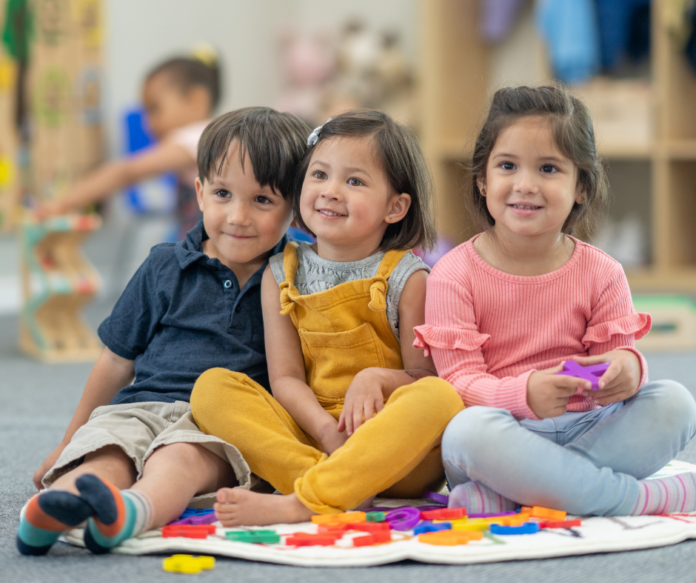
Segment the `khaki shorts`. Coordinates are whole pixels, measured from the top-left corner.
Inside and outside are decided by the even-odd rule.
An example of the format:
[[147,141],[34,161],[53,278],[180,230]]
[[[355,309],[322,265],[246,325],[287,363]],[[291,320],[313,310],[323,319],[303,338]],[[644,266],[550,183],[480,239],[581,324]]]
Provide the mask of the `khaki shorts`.
[[[146,461],[158,447],[176,443],[190,443],[199,444],[229,463],[234,470],[238,483],[229,485],[247,488],[266,485],[260,479],[251,473],[248,465],[237,448],[218,438],[201,432],[193,419],[190,404],[177,400],[175,403],[153,402],[133,403],[98,407],[92,413],[87,423],[78,430],[55,464],[43,477],[43,484],[46,488],[59,477],[82,463],[86,455],[107,446],[117,445],[133,462],[137,472],[137,479],[141,478]],[[194,497],[190,507],[210,507],[215,501],[215,491]]]

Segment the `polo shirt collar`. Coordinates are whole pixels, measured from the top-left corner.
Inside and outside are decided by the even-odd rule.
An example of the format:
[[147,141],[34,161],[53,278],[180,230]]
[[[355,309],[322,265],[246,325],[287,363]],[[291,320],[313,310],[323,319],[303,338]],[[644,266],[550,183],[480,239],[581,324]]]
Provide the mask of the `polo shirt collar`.
[[[210,259],[202,250],[202,245],[203,241],[209,238],[204,228],[202,219],[186,235],[184,239],[175,245],[175,254],[181,269],[183,270],[196,261],[203,259],[205,260]],[[276,246],[272,249],[271,256],[283,251],[288,239],[287,235],[284,235]]]
[[202,250],[202,242],[208,238],[203,225],[202,219],[187,233],[184,239],[175,245],[175,254],[181,269],[185,269],[194,262],[207,257]]

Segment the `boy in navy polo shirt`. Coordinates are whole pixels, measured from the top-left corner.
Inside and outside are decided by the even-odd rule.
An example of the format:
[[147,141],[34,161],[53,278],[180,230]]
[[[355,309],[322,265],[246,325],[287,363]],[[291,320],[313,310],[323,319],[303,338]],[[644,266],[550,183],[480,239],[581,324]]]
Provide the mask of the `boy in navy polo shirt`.
[[189,403],[190,394],[197,377],[209,368],[220,366],[247,374],[268,389],[260,294],[261,277],[270,256],[283,250],[286,230],[292,218],[291,204],[287,199],[310,129],[297,117],[265,108],[247,108],[220,116],[206,128],[199,143],[196,191],[203,219],[180,243],[156,245],[122,294],[111,315],[99,327],[99,334],[106,347],[93,368],[76,411],[60,445],[47,458],[34,475],[35,486],[49,488],[33,497],[22,511],[17,541],[21,554],[45,554],[60,535],[87,520],[84,543],[92,552],[101,553],[148,529],[160,527],[177,518],[193,499],[193,505],[211,506],[219,487],[237,485],[252,488],[255,479],[238,451],[228,443],[200,431],[193,420]]

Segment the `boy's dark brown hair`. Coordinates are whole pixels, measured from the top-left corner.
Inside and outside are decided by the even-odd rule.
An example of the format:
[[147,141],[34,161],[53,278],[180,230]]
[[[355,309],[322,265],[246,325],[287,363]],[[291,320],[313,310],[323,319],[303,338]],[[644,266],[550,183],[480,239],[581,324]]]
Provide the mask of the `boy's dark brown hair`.
[[185,93],[194,87],[202,87],[209,93],[211,111],[215,110],[219,103],[221,94],[220,68],[218,61],[208,64],[197,58],[191,57],[175,57],[156,66],[146,75],[146,81],[160,74],[164,74],[176,88]]
[[374,153],[381,162],[388,181],[395,194],[405,193],[411,196],[411,205],[404,219],[388,226],[379,247],[382,251],[420,247],[432,250],[437,237],[434,225],[432,206],[432,182],[429,168],[418,141],[410,130],[384,113],[372,110],[354,110],[338,115],[320,127],[317,141],[307,149],[298,169],[293,201],[295,219],[301,228],[311,234],[300,214],[300,196],[304,180],[314,151],[322,141],[335,137],[362,137],[370,139]]
[[306,149],[306,140],[310,130],[309,126],[294,114],[280,113],[268,107],[249,107],[223,114],[212,121],[205,129],[199,141],[197,158],[199,177],[202,183],[210,179],[212,174],[219,174],[225,163],[230,145],[236,139],[240,145],[239,150],[240,162],[243,168],[248,154],[257,182],[262,186],[268,186],[285,198],[292,195],[298,165]]
[[527,117],[541,117],[549,120],[555,142],[561,153],[574,163],[578,172],[577,187],[584,192],[584,204],[575,203],[562,228],[564,233],[571,234],[576,227],[585,235],[590,235],[596,223],[595,219],[606,204],[609,194],[609,188],[603,161],[597,153],[593,126],[587,106],[561,86],[546,86],[536,87],[520,86],[500,89],[494,94],[488,115],[477,137],[469,169],[471,176],[465,199],[469,214],[476,223],[477,233],[486,230],[496,223],[487,208],[485,198],[477,186],[477,178],[485,178],[488,159],[500,133],[520,119]]

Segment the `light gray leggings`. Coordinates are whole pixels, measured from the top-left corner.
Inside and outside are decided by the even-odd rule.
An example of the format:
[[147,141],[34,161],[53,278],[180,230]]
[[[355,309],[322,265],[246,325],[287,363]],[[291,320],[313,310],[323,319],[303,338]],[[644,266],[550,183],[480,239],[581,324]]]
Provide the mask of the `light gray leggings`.
[[470,407],[458,414],[447,427],[442,440],[443,460],[450,487],[475,479],[516,503],[562,509],[576,515],[620,515],[628,513],[638,497],[638,480],[648,477],[674,458],[696,434],[696,402],[687,389],[677,382],[664,380],[648,383],[631,399],[586,413],[568,413],[555,418],[517,421],[507,410],[487,407]]

